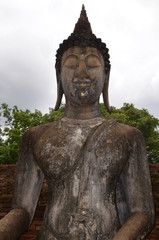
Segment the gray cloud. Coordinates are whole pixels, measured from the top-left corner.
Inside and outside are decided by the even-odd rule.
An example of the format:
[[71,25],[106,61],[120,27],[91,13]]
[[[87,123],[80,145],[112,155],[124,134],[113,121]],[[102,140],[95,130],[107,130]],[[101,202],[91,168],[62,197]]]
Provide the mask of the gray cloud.
[[[14,2],[10,0],[0,1],[0,96],[0,103],[5,102],[12,106],[15,105],[23,109],[28,108],[32,110],[36,108],[46,113],[49,108],[54,106],[56,99],[56,80],[54,67],[56,50],[59,44],[70,35],[79,16],[83,1],[63,0],[45,0],[47,1],[37,0],[33,1],[29,0],[25,1],[15,0]],[[158,14],[159,2],[156,0],[129,0],[131,1],[123,0],[119,1],[115,0],[110,1],[100,0],[100,5],[98,1],[86,0],[84,2],[91,25],[94,33],[106,43],[110,51],[112,69],[110,79],[110,104],[119,107],[125,102],[130,102],[134,103],[136,107],[145,108],[152,114],[159,117],[159,97],[158,93],[159,87],[159,73],[158,69],[159,59],[159,33],[158,29],[159,25],[159,18]]]

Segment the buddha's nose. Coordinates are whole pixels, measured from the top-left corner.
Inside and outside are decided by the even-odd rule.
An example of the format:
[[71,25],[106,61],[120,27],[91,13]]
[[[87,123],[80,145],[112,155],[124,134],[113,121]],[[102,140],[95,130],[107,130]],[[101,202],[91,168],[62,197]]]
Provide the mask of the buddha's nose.
[[83,79],[81,78],[87,78],[88,76],[88,74],[85,62],[82,60],[79,62],[79,66],[76,73],[76,77]]

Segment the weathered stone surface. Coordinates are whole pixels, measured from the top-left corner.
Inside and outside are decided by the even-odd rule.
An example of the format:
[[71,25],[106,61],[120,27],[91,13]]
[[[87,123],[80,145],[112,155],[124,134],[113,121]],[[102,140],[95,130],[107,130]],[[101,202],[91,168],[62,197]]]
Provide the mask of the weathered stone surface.
[[[107,121],[101,118],[95,118],[91,120],[71,120],[64,118],[63,120],[55,123],[34,128],[27,132],[23,137],[21,161],[19,165],[20,179],[23,175],[23,181],[28,186],[29,192],[35,192],[41,183],[38,178],[35,186],[30,181],[30,172],[26,169],[30,169],[25,159],[29,157],[23,153],[26,145],[31,150],[36,164],[40,165],[39,176],[43,173],[47,181],[49,189],[49,199],[47,208],[45,213],[44,220],[38,239],[57,239],[61,240],[68,239],[72,239],[76,240],[81,239],[99,239],[112,240],[122,225],[133,212],[135,215],[135,223],[133,223],[133,232],[138,218],[140,222],[147,223],[136,232],[141,237],[140,231],[144,228],[143,237],[148,232],[151,226],[151,217],[153,214],[153,204],[150,184],[143,138],[139,131],[131,127],[119,124],[114,121]],[[20,207],[32,209],[34,202],[30,200],[30,205],[27,207],[23,201],[24,197],[21,192],[21,198],[15,196],[13,207]],[[18,193],[21,190],[22,182],[19,181],[16,187]],[[35,201],[39,198],[36,192],[36,200],[34,194],[29,197]],[[32,166],[32,175],[35,176],[37,169]],[[126,228],[126,232],[130,231],[131,228]],[[131,221],[132,216],[129,221],[132,226]],[[25,191],[27,189],[23,184]],[[23,194],[28,195],[26,191]],[[28,153],[28,148],[25,152]],[[120,237],[119,239],[125,239]]]
[[[12,165],[8,164],[10,165],[0,165],[0,219],[10,211],[13,192],[15,181],[15,175],[16,165]],[[43,221],[42,221],[46,205],[47,205],[48,194],[48,190],[47,186],[46,181],[44,181],[41,193],[39,199],[37,208],[35,214],[34,219],[28,230],[20,239],[23,240],[31,240],[35,239],[41,227]],[[149,165],[151,176],[153,191],[153,195],[155,203],[156,210],[155,213],[155,226],[152,231],[150,235],[145,238],[148,240],[158,240],[159,238],[159,207],[158,209],[159,203],[159,186],[157,183],[159,180],[159,164],[151,165]]]

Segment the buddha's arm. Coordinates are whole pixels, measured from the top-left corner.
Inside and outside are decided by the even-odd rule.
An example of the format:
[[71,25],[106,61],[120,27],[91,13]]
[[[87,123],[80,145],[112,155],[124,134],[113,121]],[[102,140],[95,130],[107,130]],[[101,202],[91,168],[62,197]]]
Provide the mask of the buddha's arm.
[[140,213],[132,213],[130,217],[120,229],[116,235],[113,240],[138,240],[145,239],[145,238],[147,234],[150,230],[152,226],[152,216],[146,215],[148,214]]
[[27,131],[23,137],[20,151],[17,169],[15,189],[12,206],[12,210],[0,221],[0,240],[17,240],[20,235],[26,231],[33,218],[38,199],[40,192],[43,180],[43,175],[41,171],[35,161],[32,152],[31,142],[30,135],[30,131]]
[[0,220],[0,239],[3,240],[9,240],[18,239],[20,235],[24,233],[27,229],[29,224],[29,214],[23,209],[12,209],[4,218]]
[[113,240],[137,240],[144,239],[151,230],[153,226],[154,222],[154,209],[152,193],[149,171],[144,141],[143,137],[139,131],[135,130],[134,137],[134,141],[132,151],[128,162],[121,176],[123,187],[125,194],[126,200],[130,214],[129,218],[125,222],[116,235]]

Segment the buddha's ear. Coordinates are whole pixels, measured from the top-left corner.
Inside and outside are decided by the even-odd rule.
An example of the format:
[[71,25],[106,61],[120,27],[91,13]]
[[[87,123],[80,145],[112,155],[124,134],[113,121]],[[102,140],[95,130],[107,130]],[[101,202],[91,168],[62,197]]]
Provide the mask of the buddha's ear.
[[60,74],[57,74],[57,99],[56,104],[54,109],[56,112],[59,108],[60,107],[63,95],[63,90],[61,82]]
[[102,91],[103,95],[103,98],[104,104],[108,112],[110,113],[110,109],[109,102],[108,92],[109,82],[110,70],[106,73],[105,74],[105,83],[103,89],[103,93]]

